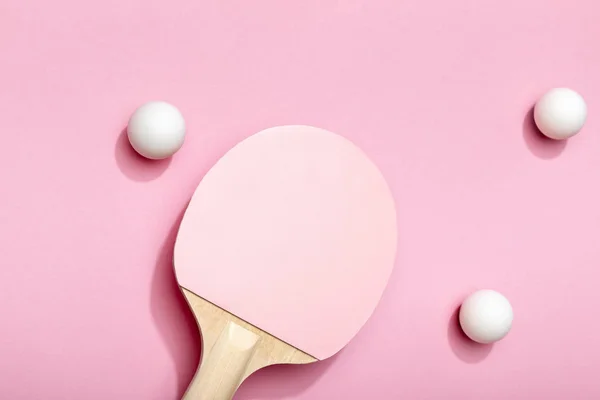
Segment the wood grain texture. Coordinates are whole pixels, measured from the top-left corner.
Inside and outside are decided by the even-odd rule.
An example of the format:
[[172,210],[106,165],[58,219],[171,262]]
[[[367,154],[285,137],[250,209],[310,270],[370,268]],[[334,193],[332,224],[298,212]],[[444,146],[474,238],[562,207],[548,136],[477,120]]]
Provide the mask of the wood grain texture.
[[254,372],[269,365],[282,364],[305,364],[317,361],[317,359],[280,340],[231,314],[182,287],[180,287],[197,321],[202,337],[202,353],[200,363],[195,375],[182,400],[231,400],[241,383]]

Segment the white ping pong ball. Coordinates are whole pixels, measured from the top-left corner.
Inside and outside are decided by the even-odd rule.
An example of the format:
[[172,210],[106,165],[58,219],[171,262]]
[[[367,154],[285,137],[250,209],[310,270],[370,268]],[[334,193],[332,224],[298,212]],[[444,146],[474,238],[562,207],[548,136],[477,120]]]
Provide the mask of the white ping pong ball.
[[507,335],[512,326],[513,318],[513,312],[512,307],[508,300],[501,294],[492,290],[480,290],[471,294],[463,303],[460,309],[459,316],[460,324],[465,334],[471,339],[476,342],[484,344],[492,343],[498,341]]
[[174,106],[168,103],[159,101],[149,102],[141,106],[134,112],[130,118],[127,129],[127,133],[129,141],[133,148],[141,155],[150,159],[162,159],[170,157],[180,149],[184,141],[186,129],[185,121],[180,111]]
[[566,139],[578,133],[583,127],[587,117],[587,106],[582,96],[573,90],[566,88],[556,88],[549,91],[539,99],[534,108],[534,120],[539,130],[547,137],[558,140]]

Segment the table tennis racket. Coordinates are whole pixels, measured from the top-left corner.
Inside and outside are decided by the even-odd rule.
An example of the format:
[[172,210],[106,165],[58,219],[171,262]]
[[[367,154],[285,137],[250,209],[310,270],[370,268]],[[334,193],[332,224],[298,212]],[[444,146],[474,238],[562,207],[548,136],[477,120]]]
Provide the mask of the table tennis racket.
[[325,359],[335,354],[351,340],[371,315],[383,292],[394,264],[397,237],[395,207],[389,188],[379,171],[360,149],[343,137],[321,129],[305,126],[282,126],[268,129],[253,135],[233,147],[212,167],[199,184],[186,210],[177,235],[174,252],[174,267],[178,283],[198,323],[202,339],[202,356],[198,371],[184,396],[185,400],[230,400],[243,380],[258,369],[275,364],[303,364]]

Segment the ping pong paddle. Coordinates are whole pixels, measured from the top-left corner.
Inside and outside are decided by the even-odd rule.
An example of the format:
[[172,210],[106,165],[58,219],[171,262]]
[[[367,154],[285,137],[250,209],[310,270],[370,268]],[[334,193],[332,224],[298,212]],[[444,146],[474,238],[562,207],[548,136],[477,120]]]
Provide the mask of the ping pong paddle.
[[177,235],[174,252],[174,267],[178,283],[198,323],[202,338],[202,358],[195,376],[184,396],[185,400],[230,400],[243,380],[258,369],[275,364],[305,364],[328,358],[344,347],[367,321],[379,301],[393,267],[397,240],[395,207],[389,188],[379,171],[360,149],[346,139],[325,130],[306,126],[282,126],[268,129],[253,135],[233,147],[212,167],[199,184],[186,210]]

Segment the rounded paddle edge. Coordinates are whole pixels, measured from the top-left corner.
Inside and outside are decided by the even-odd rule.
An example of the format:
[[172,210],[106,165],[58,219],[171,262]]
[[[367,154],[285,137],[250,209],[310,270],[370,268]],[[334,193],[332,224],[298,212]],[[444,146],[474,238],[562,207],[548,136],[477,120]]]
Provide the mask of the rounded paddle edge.
[[230,149],[208,172],[199,184],[185,213],[175,243],[174,264],[177,280],[181,286],[252,325],[318,359],[328,358],[345,346],[368,320],[379,302],[391,274],[396,259],[397,229],[395,204],[388,185],[378,168],[356,145],[341,136],[319,128],[300,125],[291,125],[266,129],[247,138]]

